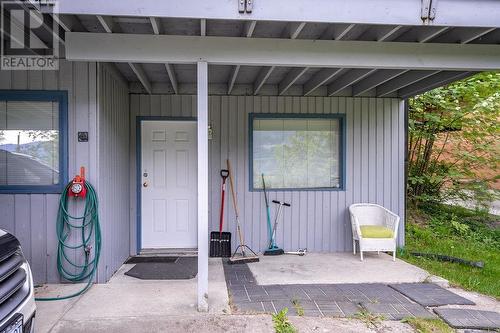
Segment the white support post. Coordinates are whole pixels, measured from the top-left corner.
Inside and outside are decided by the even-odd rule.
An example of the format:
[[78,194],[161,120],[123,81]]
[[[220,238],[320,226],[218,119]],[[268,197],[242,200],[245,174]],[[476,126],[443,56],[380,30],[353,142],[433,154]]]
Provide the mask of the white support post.
[[208,62],[197,62],[197,150],[198,190],[198,287],[198,311],[203,312],[208,312]]

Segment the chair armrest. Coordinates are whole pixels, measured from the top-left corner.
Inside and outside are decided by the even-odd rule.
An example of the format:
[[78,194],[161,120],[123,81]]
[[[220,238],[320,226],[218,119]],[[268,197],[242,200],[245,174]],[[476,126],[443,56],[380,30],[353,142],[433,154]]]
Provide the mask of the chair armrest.
[[384,223],[386,227],[392,229],[394,234],[394,238],[397,238],[398,229],[400,217],[392,212],[384,208],[385,210],[385,218]]
[[351,224],[352,228],[353,237],[361,240],[362,236],[358,219],[354,214],[350,213]]

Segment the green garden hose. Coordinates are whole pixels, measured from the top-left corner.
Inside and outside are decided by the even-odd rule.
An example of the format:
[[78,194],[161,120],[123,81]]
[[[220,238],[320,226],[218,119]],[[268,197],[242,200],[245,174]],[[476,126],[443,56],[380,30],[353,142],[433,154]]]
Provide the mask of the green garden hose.
[[[57,268],[61,277],[65,280],[76,283],[78,282],[87,281],[87,284],[78,292],[65,296],[45,298],[36,298],[36,301],[45,301],[62,300],[67,299],[81,295],[87,291],[91,286],[95,276],[99,262],[101,247],[101,233],[98,212],[98,200],[95,190],[89,182],[85,181],[85,186],[87,190],[85,198],[85,206],[83,216],[73,216],[68,213],[68,201],[70,198],[68,192],[72,184],[71,182],[66,186],[60,198],[56,229],[58,242]],[[68,255],[68,252],[74,253],[75,251],[80,253],[84,257],[83,264],[78,263]],[[70,235],[77,232],[80,236],[80,242],[76,244],[70,241]]]

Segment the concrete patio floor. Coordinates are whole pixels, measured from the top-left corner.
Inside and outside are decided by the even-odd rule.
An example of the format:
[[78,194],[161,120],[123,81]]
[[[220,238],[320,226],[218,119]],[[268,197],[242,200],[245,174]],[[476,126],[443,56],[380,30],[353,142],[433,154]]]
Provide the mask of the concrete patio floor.
[[304,256],[289,255],[275,256],[260,256],[260,262],[247,264],[259,285],[282,284],[324,284],[347,283],[400,283],[423,282],[430,274],[424,270],[398,259],[394,263],[391,256],[384,253],[379,253],[370,252],[365,254],[365,261],[360,261],[359,256],[351,253],[309,253]]
[[[197,278],[188,280],[142,280],[123,275],[134,265],[126,264],[119,269],[107,284],[96,284],[84,295],[69,300],[45,302],[37,302],[37,332],[79,332],[88,323],[90,328],[101,323],[110,322],[123,323],[122,331],[127,327],[125,323],[132,318],[148,318],[155,317],[162,318],[180,316],[199,315],[196,308],[197,298]],[[209,259],[209,314],[214,315],[229,313],[228,297],[221,259]],[[55,284],[57,285],[46,285],[36,289],[36,297],[48,297],[58,295],[65,295],[81,289],[82,285]],[[98,329],[89,331],[104,331],[104,326]],[[130,330],[131,333],[138,330]]]

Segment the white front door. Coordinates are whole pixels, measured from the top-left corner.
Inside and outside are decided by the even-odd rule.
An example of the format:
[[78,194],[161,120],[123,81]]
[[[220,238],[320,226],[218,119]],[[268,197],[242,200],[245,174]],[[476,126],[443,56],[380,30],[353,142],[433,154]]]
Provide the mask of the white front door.
[[163,121],[142,121],[141,134],[141,167],[141,192],[142,248],[197,248],[197,177],[196,158],[197,154],[196,121]]

